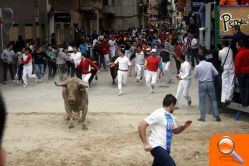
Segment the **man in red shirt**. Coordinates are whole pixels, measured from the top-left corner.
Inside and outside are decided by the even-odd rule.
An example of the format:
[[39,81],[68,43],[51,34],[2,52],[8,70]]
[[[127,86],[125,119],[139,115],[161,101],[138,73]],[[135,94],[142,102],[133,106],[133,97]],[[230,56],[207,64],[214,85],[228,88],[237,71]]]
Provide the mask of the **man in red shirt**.
[[249,49],[248,49],[245,47],[246,43],[242,40],[240,40],[237,44],[238,52],[235,58],[235,77],[239,78],[238,79],[240,91],[241,103],[244,106],[249,106]]
[[[104,61],[106,65],[105,65],[106,67],[109,62],[110,61],[109,56],[109,48],[110,50],[108,42],[106,38],[104,38],[103,43],[102,50],[103,48],[102,52],[103,50],[104,60]],[[107,67],[106,70],[108,70]]]
[[85,57],[85,56],[82,52],[81,60],[78,66],[77,67],[80,72],[82,75],[82,79],[86,84],[87,87],[89,87],[89,80],[91,76],[92,72],[91,74],[91,67],[95,69],[97,71],[99,71],[98,67],[89,59]]
[[149,92],[150,94],[154,93],[154,87],[156,83],[158,78],[157,79],[158,74],[157,72],[159,67],[160,69],[160,74],[163,74],[162,63],[161,64],[161,59],[156,53],[156,49],[152,49],[150,53],[150,56],[147,57],[145,62],[146,76],[146,83],[149,88]]
[[32,66],[32,58],[29,51],[29,48],[25,48],[24,51],[24,53],[21,58],[21,63],[22,61],[24,65],[23,68],[23,73],[22,77],[24,84],[23,88],[24,86],[24,88],[28,87],[28,83],[27,76],[30,78],[32,78],[36,80],[36,82],[38,81],[36,75],[34,74],[32,74],[33,67]]

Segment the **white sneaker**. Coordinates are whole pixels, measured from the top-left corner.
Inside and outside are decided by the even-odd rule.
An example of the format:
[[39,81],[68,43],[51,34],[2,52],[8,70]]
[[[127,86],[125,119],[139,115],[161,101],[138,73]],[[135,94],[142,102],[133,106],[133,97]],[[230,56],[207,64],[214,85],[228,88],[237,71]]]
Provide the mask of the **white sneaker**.
[[38,82],[42,82],[42,80],[40,79],[38,79]]
[[27,85],[22,86],[25,88],[29,86]]
[[119,92],[118,96],[122,96],[124,94],[121,92]]

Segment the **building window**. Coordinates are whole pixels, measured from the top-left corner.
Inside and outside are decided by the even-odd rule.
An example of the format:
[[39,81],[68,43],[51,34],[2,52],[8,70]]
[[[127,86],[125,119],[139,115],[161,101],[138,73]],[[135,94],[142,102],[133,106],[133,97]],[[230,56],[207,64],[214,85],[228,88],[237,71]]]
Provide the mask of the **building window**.
[[110,6],[114,5],[113,4],[113,0],[103,0],[103,5]]
[[19,32],[18,25],[13,25],[15,26],[12,26],[9,32],[9,41],[17,41],[18,40],[18,36]]
[[45,24],[41,24],[41,39],[42,45],[46,42],[44,41],[46,37],[46,35]]
[[69,44],[70,40],[70,24],[64,24],[64,42],[68,42]]
[[31,40],[33,37],[33,29],[32,25],[25,25],[25,39],[27,40]]

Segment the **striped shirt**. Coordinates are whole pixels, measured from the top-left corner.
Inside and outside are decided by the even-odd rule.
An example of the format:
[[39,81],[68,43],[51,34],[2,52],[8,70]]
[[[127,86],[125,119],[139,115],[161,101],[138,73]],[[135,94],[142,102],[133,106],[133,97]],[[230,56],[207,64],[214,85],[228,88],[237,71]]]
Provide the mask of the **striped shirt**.
[[151,128],[151,132],[149,138],[149,142],[152,148],[152,149],[159,146],[165,149],[170,152],[171,147],[172,135],[172,130],[177,128],[173,115],[170,113],[166,112],[164,108],[159,108],[161,109],[158,109],[149,115],[145,120],[150,126]]

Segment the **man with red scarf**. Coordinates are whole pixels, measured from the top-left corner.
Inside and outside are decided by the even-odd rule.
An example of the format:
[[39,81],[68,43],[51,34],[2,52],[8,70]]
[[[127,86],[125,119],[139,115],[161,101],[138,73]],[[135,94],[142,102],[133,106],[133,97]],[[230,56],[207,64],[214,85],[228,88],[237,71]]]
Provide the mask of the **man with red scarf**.
[[32,74],[32,68],[33,70],[32,63],[32,59],[31,55],[29,51],[29,48],[25,48],[24,53],[22,56],[21,61],[21,63],[22,61],[24,65],[23,68],[23,73],[22,77],[24,84],[23,88],[24,87],[27,87],[28,86],[27,77],[36,79],[37,82],[37,78],[35,74]]

